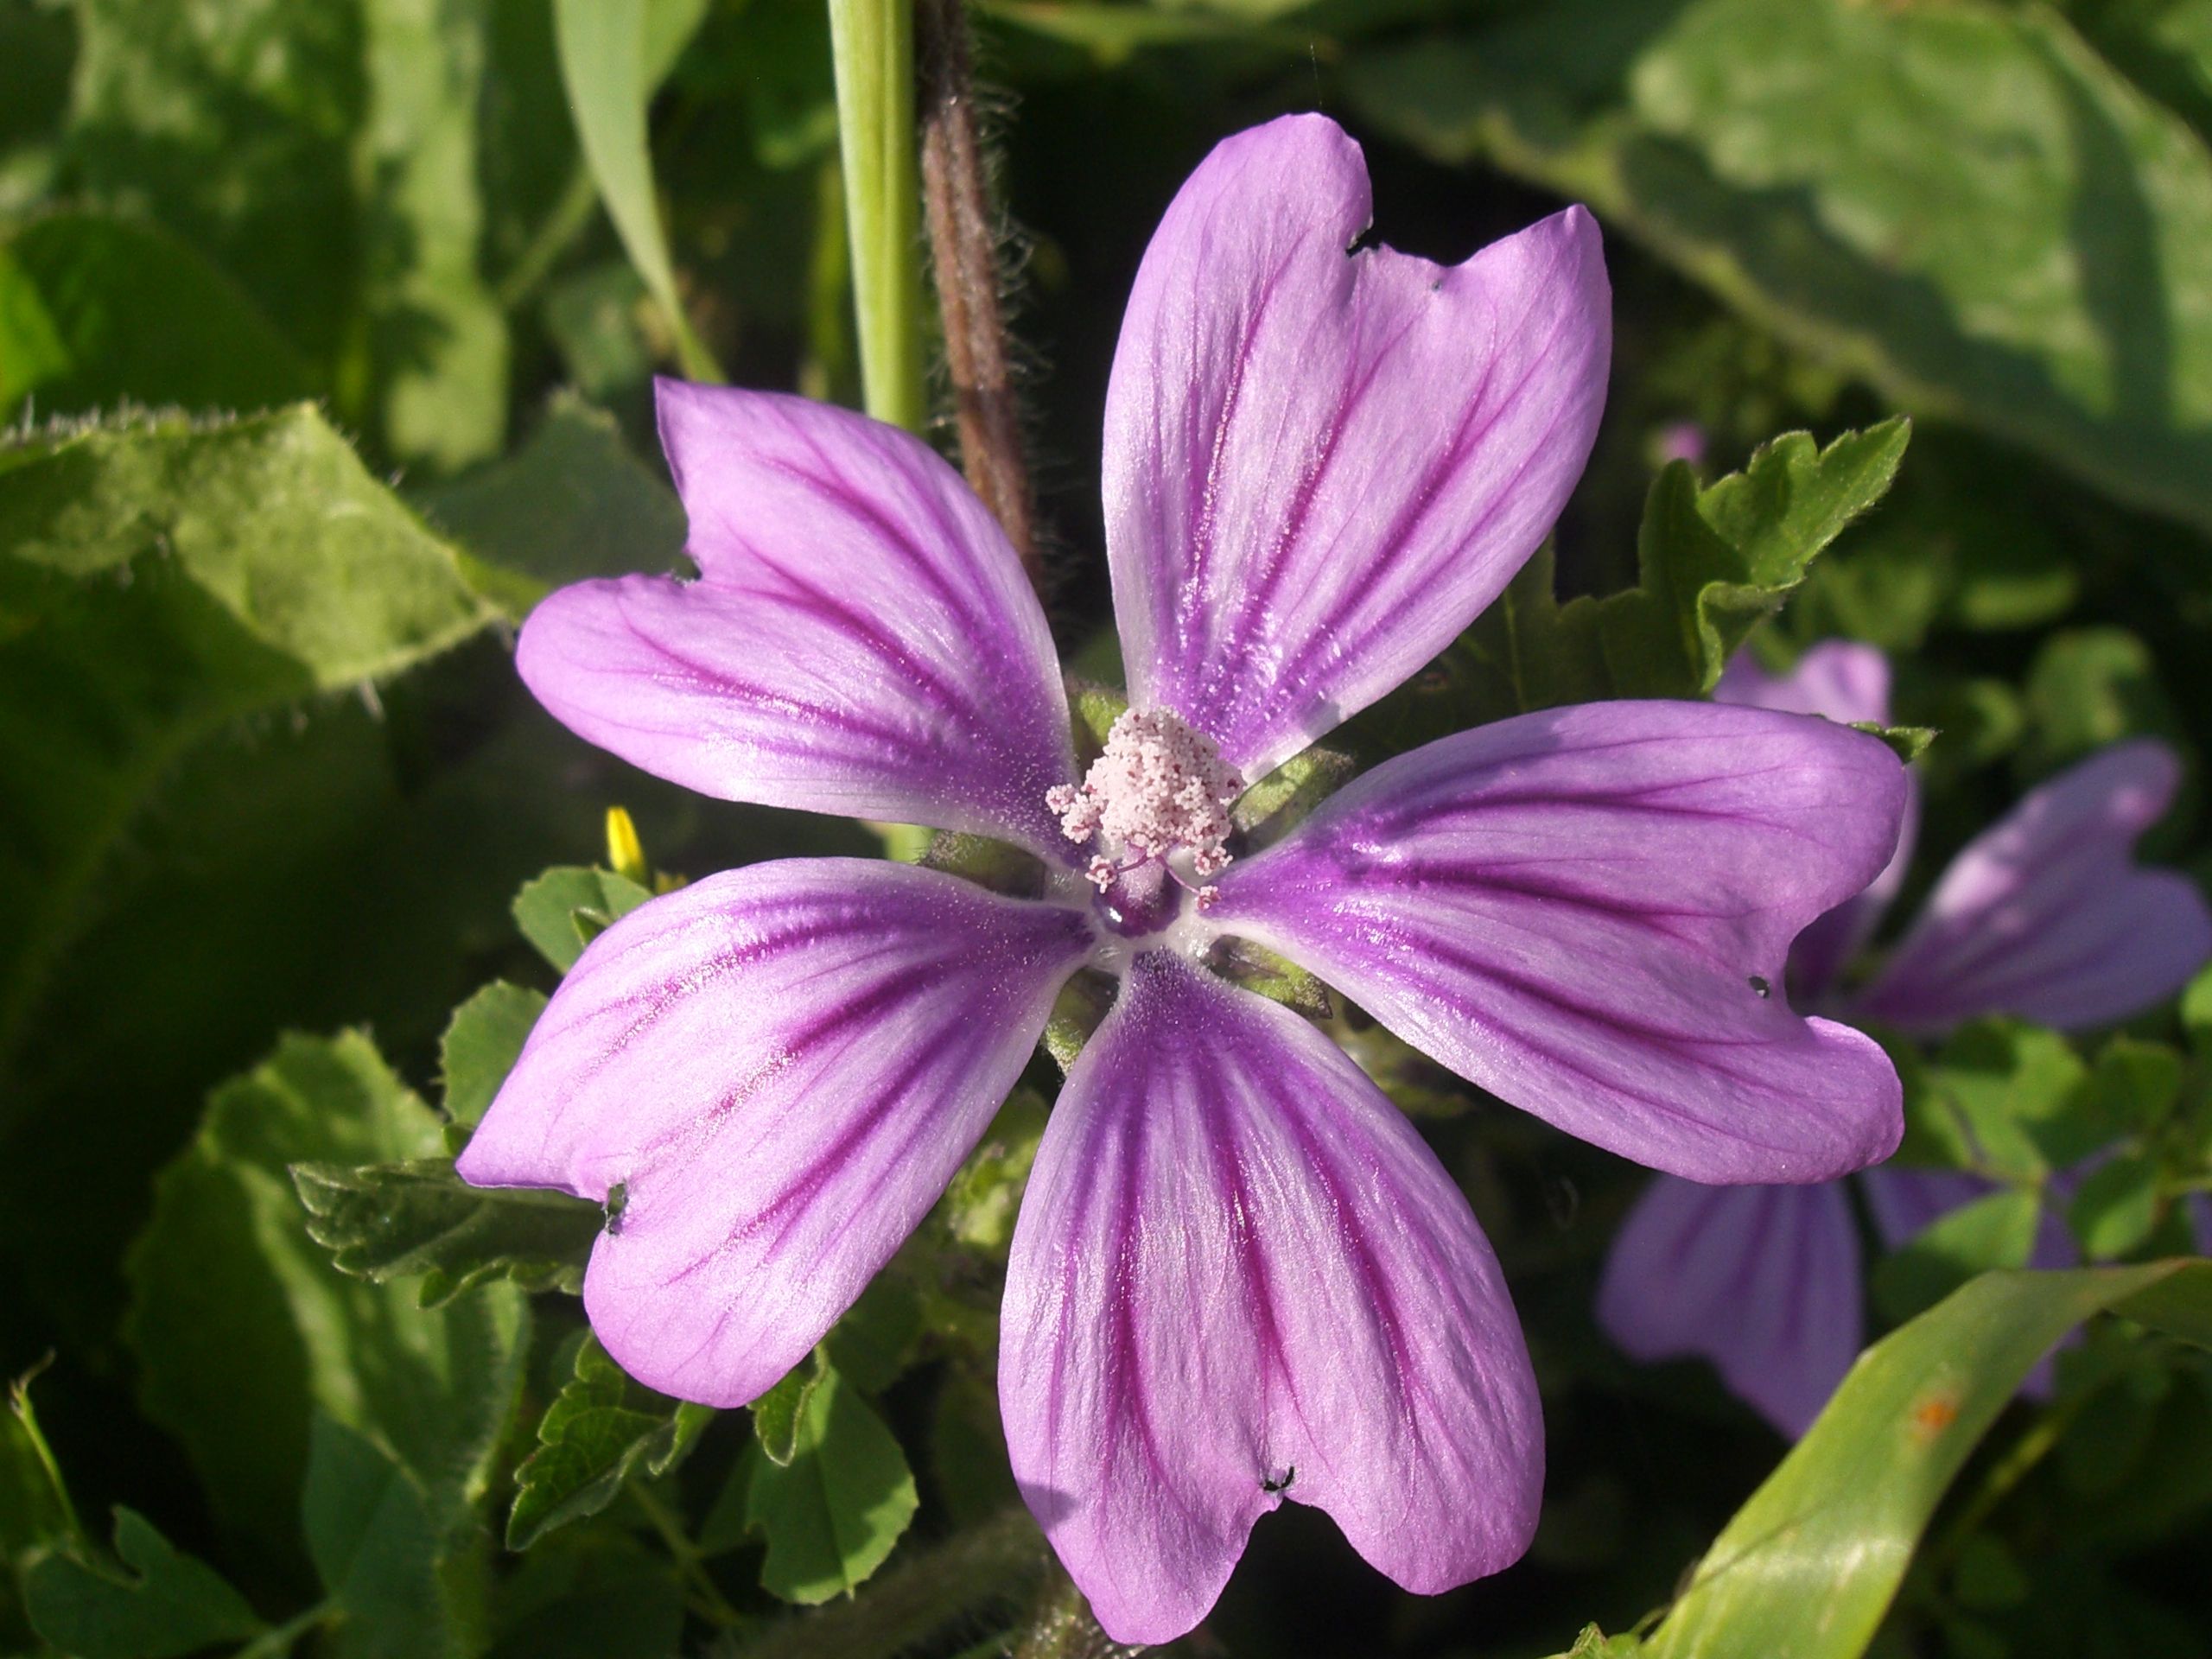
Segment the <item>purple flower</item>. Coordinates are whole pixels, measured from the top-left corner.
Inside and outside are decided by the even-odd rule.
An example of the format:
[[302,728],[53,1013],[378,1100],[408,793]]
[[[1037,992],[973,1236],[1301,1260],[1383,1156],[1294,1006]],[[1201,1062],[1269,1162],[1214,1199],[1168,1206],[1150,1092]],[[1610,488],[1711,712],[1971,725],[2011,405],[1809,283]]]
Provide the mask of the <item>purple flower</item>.
[[1357,243],[1370,211],[1360,151],[1332,122],[1306,116],[1225,141],[1179,194],[1138,274],[1109,390],[1103,469],[1111,572],[1133,701],[1098,763],[1079,776],[1045,620],[1000,531],[950,468],[918,441],[853,415],[782,397],[663,385],[660,428],[688,511],[697,582],[634,576],[557,592],[529,619],[519,668],[543,703],[575,730],[645,768],[717,797],[976,831],[1026,847],[1045,864],[1035,898],[1004,897],[931,870],[844,859],[771,862],[707,879],[644,906],[596,939],[561,987],[460,1164],[468,1180],[623,1197],[587,1273],[586,1309],[613,1357],[655,1388],[721,1406],[754,1399],[804,1357],[936,1200],[1027,1060],[1061,984],[1086,965],[1116,976],[1119,995],[1065,1081],[1030,1181],[1007,1270],[1000,1373],[1007,1436],[1021,1490],[1107,1630],[1124,1642],[1171,1639],[1205,1616],[1259,1516],[1288,1497],[1327,1510],[1363,1555],[1410,1589],[1436,1592],[1510,1564],[1531,1536],[1542,1472],[1539,1402],[1516,1316],[1465,1198],[1374,1084],[1309,1022],[1207,970],[1217,939],[1243,935],[1306,963],[1442,1064],[1578,1135],[1701,1180],[1822,1180],[1887,1154],[1902,1130],[1896,1074],[1870,1039],[1764,995],[1796,931],[1872,879],[1894,845],[1905,783],[1885,746],[1840,727],[1752,709],[1631,702],[1537,714],[1450,739],[1377,766],[1262,853],[1239,859],[1224,810],[1235,794],[1426,664],[1498,594],[1548,531],[1591,449],[1608,368],[1609,295],[1593,221],[1572,208],[1448,269]]
[[[2116,1021],[2166,1000],[2212,955],[2212,913],[2187,877],[2133,864],[2133,843],[2169,807],[2178,783],[2178,760],[2163,744],[2139,740],[2113,746],[2039,786],[1959,854],[1875,978],[1855,992],[1836,989],[1842,968],[1869,939],[1900,887],[1913,840],[1913,810],[1891,866],[1867,889],[1808,927],[1789,959],[1792,993],[1809,1003],[1932,1038],[1980,1015],[2007,1014],[2066,1029]],[[1615,1240],[1599,1288],[1598,1317],[1616,1342],[1639,1360],[1704,1356],[1729,1387],[1786,1435],[1804,1433],[1863,1344],[1859,1243],[1845,1183],[1722,1189],[1662,1176],[1638,1199]],[[1715,692],[1728,702],[1856,721],[1888,722],[1890,664],[1873,647],[1831,641],[1809,650],[1787,677],[1770,677],[1739,655]],[[1894,1250],[1943,1214],[1999,1190],[1995,1183],[1958,1171],[1882,1167],[1859,1176],[1876,1233]],[[2080,1255],[2063,1220],[2046,1213],[2029,1263],[2041,1268],[2076,1265]],[[2206,1209],[2192,1209],[2209,1250]]]

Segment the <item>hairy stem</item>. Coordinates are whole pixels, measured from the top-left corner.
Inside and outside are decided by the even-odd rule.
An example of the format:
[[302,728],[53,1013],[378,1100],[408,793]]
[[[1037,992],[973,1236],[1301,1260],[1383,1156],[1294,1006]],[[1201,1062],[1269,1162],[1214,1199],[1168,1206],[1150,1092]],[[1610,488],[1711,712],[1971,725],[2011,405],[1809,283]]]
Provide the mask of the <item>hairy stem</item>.
[[889,1659],[959,1619],[1017,1604],[1043,1573],[1049,1559],[1044,1541],[1029,1513],[1017,1507],[912,1558],[867,1586],[853,1600],[827,1605],[804,1617],[788,1621],[728,1651],[738,1659]]
[[1013,1659],[1128,1659],[1142,1649],[1115,1642],[1099,1627],[1084,1598],[1065,1572],[1055,1564],[1039,1593]]
[[924,203],[962,462],[970,485],[1003,527],[1032,582],[1041,592],[1043,575],[1007,349],[995,235],[977,125],[967,25],[962,0],[916,0]]

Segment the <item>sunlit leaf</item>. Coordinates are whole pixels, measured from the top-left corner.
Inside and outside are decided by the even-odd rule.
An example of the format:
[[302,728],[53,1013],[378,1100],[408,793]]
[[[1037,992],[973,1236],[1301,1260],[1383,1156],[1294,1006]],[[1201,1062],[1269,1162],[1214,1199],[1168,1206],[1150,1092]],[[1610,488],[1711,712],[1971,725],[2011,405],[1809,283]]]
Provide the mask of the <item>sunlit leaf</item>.
[[548,999],[541,993],[500,981],[485,986],[455,1011],[440,1044],[444,1110],[454,1124],[472,1128],[480,1120],[513,1065]]
[[753,1464],[746,1503],[746,1520],[766,1536],[768,1553],[761,1568],[763,1586],[785,1600],[812,1605],[856,1588],[881,1566],[913,1517],[918,1502],[913,1479],[896,1439],[852,1387],[825,1364],[820,1380],[808,1391],[799,1411],[791,1459],[782,1467],[759,1455]]
[[418,1300],[424,1308],[437,1306],[483,1283],[506,1279],[528,1290],[555,1288],[577,1294],[590,1249],[605,1223],[601,1206],[563,1193],[523,1189],[480,1189],[461,1182],[447,1158],[430,1158],[395,1164],[356,1166],[323,1162],[298,1162],[290,1172],[307,1215],[307,1230],[343,1272],[377,1282],[419,1278]]
[[576,1353],[573,1376],[549,1407],[537,1430],[538,1446],[516,1471],[519,1489],[506,1525],[509,1548],[526,1550],[548,1533],[607,1508],[633,1475],[661,1476],[681,1461],[714,1414],[709,1408],[668,1400],[630,1379],[594,1338],[587,1338]]
[[668,61],[705,13],[703,0],[555,0],[554,10],[561,71],[582,149],[626,252],[671,325],[684,373],[695,379],[720,380],[722,375],[693,330],[677,291],[658,201],[654,188],[646,121],[648,99]]
[[514,899],[513,915],[524,937],[557,969],[566,973],[596,935],[652,897],[645,888],[610,871],[582,867],[566,867],[551,869],[525,885]]
[[1715,1541],[1643,1649],[1659,1659],[1700,1656],[1758,1656],[1760,1659],[1853,1659],[1865,1650],[1899,1585],[1920,1535],[1953,1478],[2031,1368],[2069,1329],[2101,1312],[2113,1311],[2202,1346],[2212,1345],[2212,1262],[2170,1261],[2134,1267],[2055,1273],[2011,1271],[1986,1274],[1874,1346],[1855,1365],[1819,1420]]
[[1499,9],[1456,36],[1381,48],[1347,67],[1353,105],[1376,124],[1447,161],[1479,155],[1589,203],[1609,228],[1635,238],[1768,327],[1916,411],[1961,419],[2018,442],[2123,499],[2212,526],[2212,155],[2185,121],[2127,84],[2054,9],[1975,3],[1896,7],[1838,0],[1565,0],[1541,7]]

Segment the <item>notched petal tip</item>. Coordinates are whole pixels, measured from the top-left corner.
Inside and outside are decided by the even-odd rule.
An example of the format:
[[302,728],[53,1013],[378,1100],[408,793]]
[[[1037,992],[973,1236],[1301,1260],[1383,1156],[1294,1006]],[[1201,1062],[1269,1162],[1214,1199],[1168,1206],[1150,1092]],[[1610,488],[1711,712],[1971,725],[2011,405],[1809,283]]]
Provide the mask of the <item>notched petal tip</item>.
[[946,462],[913,436],[857,414],[794,397],[663,380],[657,391],[661,433],[688,518],[687,551],[702,575],[697,582],[646,576],[577,584],[548,597],[525,623],[518,658],[523,677],[551,712],[581,735],[650,772],[715,798],[988,835],[1065,862],[1069,854],[1042,799],[1046,789],[1072,781],[1073,759],[1065,698],[1044,613],[1001,529]]
[[2179,873],[2137,865],[2134,844],[2168,810],[2180,783],[2180,760],[2166,745],[2147,739],[2115,744],[2042,784],[1960,853],[1940,878],[1923,911],[1872,982],[1853,997],[1855,1008],[1904,1029],[1932,1033],[1985,1014],[2005,1014],[2074,1030],[2127,1018],[2171,996],[2212,953],[2212,912],[2197,885]]
[[1049,1126],[1018,1224],[1007,1285],[999,1384],[1011,1454],[1025,1497],[1108,1632],[1121,1641],[1164,1642],[1187,1632],[1214,1604],[1257,1518],[1287,1499],[1323,1509],[1363,1557],[1402,1586],[1431,1593],[1503,1568],[1533,1535],[1541,1483],[1541,1418],[1526,1352],[1501,1276],[1465,1198],[1410,1125],[1335,1046],[1289,1011],[1213,981],[1161,951],[1133,963],[1122,997],[1077,1061]]
[[1109,560],[1134,701],[1173,709],[1209,734],[1248,776],[1263,773],[1414,673],[1493,599],[1548,532],[1586,460],[1603,404],[1611,340],[1610,294],[1596,223],[1584,209],[1567,209],[1447,269],[1362,239],[1372,199],[1360,149],[1325,117],[1287,118],[1223,142],[1179,192],[1147,251],[1133,292],[1109,385],[1104,473]]

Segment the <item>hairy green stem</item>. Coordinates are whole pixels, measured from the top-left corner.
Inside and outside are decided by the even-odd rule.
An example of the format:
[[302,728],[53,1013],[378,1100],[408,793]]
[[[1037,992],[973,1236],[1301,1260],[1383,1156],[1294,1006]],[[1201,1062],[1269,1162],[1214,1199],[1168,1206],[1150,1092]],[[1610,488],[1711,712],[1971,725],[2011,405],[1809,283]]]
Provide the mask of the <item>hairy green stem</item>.
[[1043,572],[1036,545],[1033,497],[1025,460],[1001,298],[998,241],[977,122],[967,23],[963,0],[916,0],[916,20],[921,79],[921,159],[924,204],[962,463],[969,483],[1007,533],[1034,587],[1042,591]]
[[869,415],[914,432],[923,430],[927,417],[920,326],[918,191],[915,147],[912,11],[910,0],[830,0],[829,6],[863,401]]
[[282,1624],[268,1630],[234,1653],[232,1659],[278,1659],[289,1654],[305,1635],[337,1618],[340,1610],[334,1598],[317,1603]]
[[1014,1659],[1128,1659],[1143,1649],[1116,1642],[1101,1629],[1080,1591],[1056,1562],[1038,1597]]
[[903,1566],[880,1575],[850,1601],[830,1605],[772,1629],[734,1649],[730,1659],[889,1659],[963,1618],[1020,1603],[1046,1571],[1050,1559],[1043,1539],[1029,1513],[1017,1507],[925,1551],[916,1552]]

